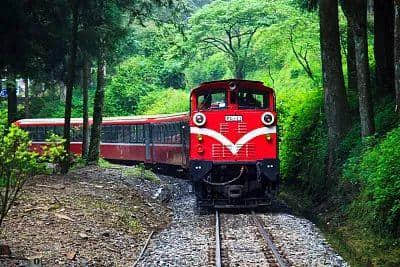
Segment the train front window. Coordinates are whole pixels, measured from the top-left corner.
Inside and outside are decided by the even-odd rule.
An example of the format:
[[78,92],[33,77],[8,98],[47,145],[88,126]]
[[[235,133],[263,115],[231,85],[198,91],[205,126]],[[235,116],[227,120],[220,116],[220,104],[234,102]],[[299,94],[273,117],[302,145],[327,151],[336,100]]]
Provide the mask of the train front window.
[[198,95],[197,100],[198,110],[222,109],[227,107],[227,101],[226,92],[225,90],[223,91],[217,91],[209,92],[211,91],[203,92],[202,92]]
[[263,92],[258,90],[250,89],[240,89],[238,93],[238,102],[239,108],[244,109],[268,109],[270,104],[269,101],[269,93],[267,92]]

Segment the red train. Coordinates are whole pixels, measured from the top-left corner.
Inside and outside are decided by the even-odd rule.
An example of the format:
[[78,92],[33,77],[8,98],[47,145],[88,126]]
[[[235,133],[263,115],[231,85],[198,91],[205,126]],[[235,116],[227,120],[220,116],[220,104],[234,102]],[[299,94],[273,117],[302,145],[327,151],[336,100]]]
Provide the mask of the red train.
[[[136,161],[152,164],[162,164],[180,166],[189,171],[198,207],[255,207],[269,204],[271,197],[277,192],[279,183],[279,173],[277,119],[274,91],[260,82],[240,80],[227,80],[204,83],[190,92],[190,113],[168,115],[136,116],[113,118],[105,118],[102,125],[101,148],[101,157],[113,160]],[[33,141],[32,146],[39,151],[50,132],[62,135],[64,119],[25,119],[15,123],[29,132]],[[82,128],[82,119],[72,119],[72,127],[71,152],[81,154]]]

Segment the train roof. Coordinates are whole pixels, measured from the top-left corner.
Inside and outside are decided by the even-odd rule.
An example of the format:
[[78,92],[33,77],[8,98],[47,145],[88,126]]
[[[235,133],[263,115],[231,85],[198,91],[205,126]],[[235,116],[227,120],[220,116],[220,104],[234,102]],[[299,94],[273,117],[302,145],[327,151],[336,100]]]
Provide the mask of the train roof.
[[227,79],[225,80],[218,80],[205,82],[201,83],[199,87],[201,87],[202,85],[213,84],[211,83],[226,82],[243,82],[254,83],[263,84],[263,82],[259,81],[250,80],[236,79]]
[[[143,123],[148,122],[148,123],[155,122],[162,122],[175,121],[184,119],[188,116],[188,112],[184,112],[180,113],[171,114],[151,115],[128,116],[114,117],[107,117],[103,118],[103,124],[114,124],[118,123],[127,124]],[[20,126],[37,125],[35,126],[56,125],[64,125],[64,118],[38,118],[36,119],[22,119],[17,121],[16,124]],[[78,125],[83,123],[83,118],[71,118],[71,125]],[[93,123],[91,117],[89,120],[89,124]]]
[[[250,80],[234,79],[229,79],[225,80],[220,80],[204,82],[202,83],[197,87],[191,90],[191,95],[195,90],[212,89],[210,90],[217,88],[223,84],[229,83],[231,82],[235,82],[239,84],[241,83],[248,84],[255,84],[259,86],[262,86],[268,89],[273,91],[273,89],[267,86],[265,86],[263,82],[259,81]],[[206,86],[211,84],[211,88],[207,88]]]

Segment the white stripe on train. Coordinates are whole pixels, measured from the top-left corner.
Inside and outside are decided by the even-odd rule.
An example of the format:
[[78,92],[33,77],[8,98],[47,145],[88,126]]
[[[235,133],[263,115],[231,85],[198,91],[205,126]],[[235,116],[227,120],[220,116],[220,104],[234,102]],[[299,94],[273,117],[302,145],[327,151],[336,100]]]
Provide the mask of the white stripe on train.
[[229,149],[233,155],[236,155],[239,151],[243,145],[244,145],[251,140],[261,135],[276,133],[276,126],[272,126],[274,127],[264,127],[258,128],[249,132],[243,136],[234,144],[227,138],[214,130],[206,128],[192,127],[190,128],[191,134],[199,134],[208,136],[218,141]]

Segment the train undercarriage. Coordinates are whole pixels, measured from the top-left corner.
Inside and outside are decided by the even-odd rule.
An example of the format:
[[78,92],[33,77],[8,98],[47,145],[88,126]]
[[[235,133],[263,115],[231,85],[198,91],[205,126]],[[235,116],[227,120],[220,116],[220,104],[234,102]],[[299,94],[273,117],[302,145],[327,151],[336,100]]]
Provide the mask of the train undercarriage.
[[196,196],[197,208],[255,208],[268,206],[275,197],[279,188],[279,163],[276,159],[259,161],[256,164],[252,163],[222,163],[216,164],[211,162],[201,161],[191,161],[191,178],[194,192]]

